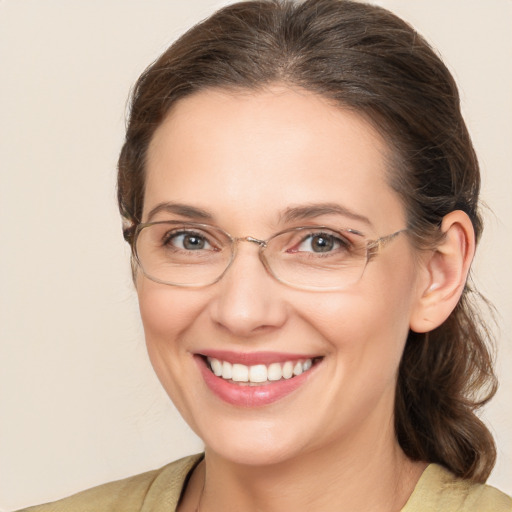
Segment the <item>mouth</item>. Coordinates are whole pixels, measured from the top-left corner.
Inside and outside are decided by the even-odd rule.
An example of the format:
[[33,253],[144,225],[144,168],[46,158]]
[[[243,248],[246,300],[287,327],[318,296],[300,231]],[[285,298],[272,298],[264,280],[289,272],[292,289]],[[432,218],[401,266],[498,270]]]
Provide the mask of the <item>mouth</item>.
[[301,360],[296,360],[292,359],[282,362],[273,362],[269,364],[263,364],[247,365],[239,363],[235,363],[211,357],[206,357],[206,361],[208,366],[214,375],[221,378],[226,381],[240,385],[259,386],[294,378],[310,370],[313,366],[320,358],[309,358]]
[[324,358],[320,356],[295,355],[271,353],[239,354],[220,351],[212,351],[208,353],[196,354],[195,358],[207,386],[214,395],[231,405],[242,407],[256,407],[268,405],[281,399],[298,389],[308,382],[322,362]]

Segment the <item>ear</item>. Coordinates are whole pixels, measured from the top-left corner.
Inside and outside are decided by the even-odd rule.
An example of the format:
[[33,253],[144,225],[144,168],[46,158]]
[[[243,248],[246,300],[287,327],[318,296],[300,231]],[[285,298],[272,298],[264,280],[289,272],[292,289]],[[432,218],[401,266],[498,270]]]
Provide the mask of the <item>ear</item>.
[[475,236],[472,223],[467,214],[457,209],[444,217],[441,227],[444,237],[436,248],[432,251],[427,251],[422,259],[422,277],[419,282],[418,299],[412,312],[410,323],[411,330],[421,333],[430,331],[441,325],[445,321],[456,306],[463,292],[475,250]]

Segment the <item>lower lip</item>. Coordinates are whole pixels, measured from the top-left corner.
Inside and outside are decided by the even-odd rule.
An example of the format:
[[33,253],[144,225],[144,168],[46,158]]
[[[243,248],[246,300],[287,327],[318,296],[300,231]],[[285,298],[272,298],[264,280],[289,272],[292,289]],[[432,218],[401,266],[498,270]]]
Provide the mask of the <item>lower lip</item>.
[[197,362],[205,382],[211,391],[218,397],[224,401],[232,405],[249,408],[265,406],[277,401],[288,395],[307,382],[310,376],[315,370],[318,364],[313,365],[311,369],[298,376],[269,383],[262,385],[257,385],[239,384],[228,381],[214,375],[202,356],[194,356]]

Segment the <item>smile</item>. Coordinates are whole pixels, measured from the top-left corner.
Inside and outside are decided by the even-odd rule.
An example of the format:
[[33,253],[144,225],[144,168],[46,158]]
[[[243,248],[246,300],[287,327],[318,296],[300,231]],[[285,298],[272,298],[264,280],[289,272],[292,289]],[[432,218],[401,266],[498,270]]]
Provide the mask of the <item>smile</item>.
[[249,366],[244,364],[237,363],[233,364],[227,361],[223,361],[209,356],[207,360],[209,366],[214,375],[228,381],[239,383],[256,384],[260,385],[270,382],[276,382],[282,380],[288,380],[310,370],[313,365],[313,359],[299,360],[290,360],[283,362],[274,362],[267,365],[263,364],[258,364]]
[[195,360],[206,384],[210,391],[224,402],[233,406],[247,408],[267,406],[286,397],[307,384],[323,365],[324,357],[293,354],[267,352],[249,353],[238,353],[223,351],[206,351],[206,353],[195,354]]

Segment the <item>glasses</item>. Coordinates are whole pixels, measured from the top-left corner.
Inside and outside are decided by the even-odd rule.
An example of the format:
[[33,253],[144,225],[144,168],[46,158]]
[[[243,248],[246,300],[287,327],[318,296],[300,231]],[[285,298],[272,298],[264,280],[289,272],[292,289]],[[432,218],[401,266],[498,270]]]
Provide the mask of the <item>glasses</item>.
[[352,229],[334,229],[323,226],[312,226],[296,227],[279,232],[267,240],[260,240],[249,236],[236,238],[217,227],[198,223],[178,221],[160,221],[138,224],[133,234],[132,255],[145,276],[158,283],[184,287],[201,287],[213,284],[221,279],[235,259],[239,242],[249,242],[258,245],[260,259],[268,273],[281,283],[298,289],[326,291],[343,290],[358,282],[361,278],[369,260],[405,229],[400,230],[375,240],[369,240],[359,231]]

